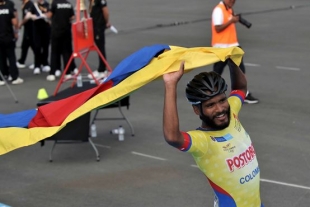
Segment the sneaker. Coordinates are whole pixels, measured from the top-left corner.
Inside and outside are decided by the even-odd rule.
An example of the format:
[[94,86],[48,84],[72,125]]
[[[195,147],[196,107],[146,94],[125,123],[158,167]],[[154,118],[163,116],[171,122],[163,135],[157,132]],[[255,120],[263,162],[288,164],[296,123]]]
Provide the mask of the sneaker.
[[9,75],[4,75],[4,78],[8,81],[12,81],[12,77]]
[[75,68],[72,73],[73,73],[73,75],[79,74],[77,73],[80,71],[76,68]]
[[51,66],[45,65],[47,66],[43,66],[42,71],[45,72],[49,72],[51,68],[49,67]]
[[0,86],[2,86],[6,84],[6,82],[1,80],[0,81]]
[[[102,79],[107,77],[108,75],[108,74],[107,70],[103,72],[93,71],[93,74],[96,79]],[[91,79],[93,79],[91,75],[92,74],[88,74],[88,78]]]
[[36,67],[34,66],[36,65],[32,64],[31,65],[30,64],[28,68],[32,70]]
[[40,67],[39,69],[38,67],[34,69],[33,72],[34,75],[40,74],[41,72]]
[[23,79],[22,79],[18,77],[18,78],[12,81],[12,84],[17,85],[18,84],[22,84],[24,82]]
[[66,74],[64,78],[66,80],[73,78],[72,77],[72,75],[70,74]]
[[60,70],[56,70],[55,75],[56,77],[60,77],[61,75],[61,71]]
[[55,81],[56,79],[55,75],[48,75],[46,78],[47,81]]
[[16,64],[16,65],[19,69],[24,68],[27,66],[24,64],[22,64],[17,61]]
[[251,104],[255,104],[259,102],[259,100],[255,98],[250,94],[252,93],[247,93],[247,95],[244,101],[246,103]]

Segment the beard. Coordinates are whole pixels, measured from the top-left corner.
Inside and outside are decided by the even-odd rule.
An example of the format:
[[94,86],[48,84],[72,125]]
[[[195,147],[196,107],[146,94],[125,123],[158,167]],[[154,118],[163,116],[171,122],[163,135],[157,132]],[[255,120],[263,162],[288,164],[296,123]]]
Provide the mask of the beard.
[[[205,125],[209,127],[213,130],[222,130],[228,127],[230,122],[230,106],[228,109],[218,113],[211,117],[212,116],[207,116],[202,113],[200,114],[203,114],[199,116],[202,121],[203,121]],[[228,121],[224,123],[220,124],[216,124],[216,122],[214,121],[216,117],[217,116],[224,113],[228,117]]]

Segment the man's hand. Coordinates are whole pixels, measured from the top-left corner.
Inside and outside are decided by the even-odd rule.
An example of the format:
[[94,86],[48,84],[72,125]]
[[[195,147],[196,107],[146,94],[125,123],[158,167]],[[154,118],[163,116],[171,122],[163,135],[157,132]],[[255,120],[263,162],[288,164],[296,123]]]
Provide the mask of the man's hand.
[[26,16],[25,14],[25,19],[29,20],[30,19],[34,21],[38,19],[38,17],[30,12],[27,12]]
[[16,41],[17,41],[19,37],[19,33],[17,32],[18,33],[14,33],[15,42]]
[[165,84],[169,84],[171,83],[176,84],[180,80],[184,73],[184,69],[185,61],[182,61],[180,65],[180,69],[177,71],[169,73],[167,73],[163,75],[163,79],[165,83]]
[[235,15],[234,17],[233,15],[230,21],[233,23],[235,23],[239,22],[239,15]]

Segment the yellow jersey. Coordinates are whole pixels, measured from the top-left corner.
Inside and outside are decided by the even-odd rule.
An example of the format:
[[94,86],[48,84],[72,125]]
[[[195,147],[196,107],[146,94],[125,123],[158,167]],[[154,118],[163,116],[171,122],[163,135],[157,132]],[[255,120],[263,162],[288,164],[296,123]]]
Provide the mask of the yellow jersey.
[[241,108],[245,95],[242,91],[236,91],[232,91],[228,100],[230,107],[230,122],[228,127],[222,130],[217,131],[207,130],[200,128],[196,130],[186,132],[182,132],[184,139],[184,144],[178,149],[191,153],[200,170],[205,174],[209,182],[215,193],[215,206],[220,207],[262,207],[260,196],[260,171],[256,157],[256,154],[250,137],[243,127],[238,118],[238,114]]

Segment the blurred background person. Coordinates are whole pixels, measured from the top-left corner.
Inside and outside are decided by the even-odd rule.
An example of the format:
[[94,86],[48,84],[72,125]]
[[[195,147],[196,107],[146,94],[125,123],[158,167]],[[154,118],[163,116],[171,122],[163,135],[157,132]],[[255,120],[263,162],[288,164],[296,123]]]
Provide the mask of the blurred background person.
[[[110,28],[112,26],[111,25],[109,21],[109,12],[106,0],[89,0],[89,11],[90,15],[93,20],[93,24],[94,38],[96,46],[97,46],[101,53],[104,57],[106,60],[105,41],[105,32],[106,28]],[[93,71],[93,75],[97,78],[100,79],[104,78],[108,76],[108,71],[107,71],[105,63],[103,62],[101,58],[98,53],[98,55],[99,63],[96,71]],[[89,73],[88,77],[92,79],[92,77]]]
[[[66,0],[53,0],[52,2],[51,9],[48,13],[48,18],[51,18],[51,69],[49,75],[46,77],[47,81],[56,81],[56,75],[58,76],[61,74],[56,74],[57,67],[60,67],[60,60],[62,55],[64,68],[66,66],[69,60],[72,53],[72,41],[71,22],[75,18],[73,6],[71,3]],[[67,70],[65,78],[67,79],[72,77],[70,72],[73,72],[73,68],[74,64],[69,64],[72,66]]]
[[[7,57],[3,56],[3,60],[6,60],[2,62],[3,64],[4,65],[0,66],[1,70],[2,73],[7,80],[10,81],[12,80],[12,78],[9,74],[9,68],[8,64]],[[5,0],[5,4],[6,3],[8,7],[12,8],[14,12],[14,15],[16,18],[17,23],[15,27],[15,31],[18,32],[18,14],[16,9],[15,6],[14,2],[10,0]],[[5,55],[4,53],[3,55]],[[15,42],[16,44],[16,41]],[[16,45],[15,46],[16,48]]]
[[[222,48],[226,48],[236,46],[240,46],[238,42],[237,33],[235,24],[239,21],[239,16],[234,14],[233,7],[235,3],[235,0],[223,0],[213,9],[212,18],[212,41],[211,43],[212,47]],[[227,64],[227,61],[223,62],[219,62],[215,63],[213,67],[213,71],[217,72],[218,74],[222,75],[224,69]],[[254,104],[259,102],[259,100],[253,97],[251,93],[248,90],[244,102],[250,104]],[[242,59],[240,66],[239,67],[245,75],[245,67]]]
[[33,25],[34,29],[34,34],[35,58],[34,69],[33,73],[36,74],[41,74],[41,68],[43,72],[49,72],[50,70],[50,66],[48,62],[49,54],[50,36],[51,30],[51,26],[49,21],[47,18],[46,14],[48,13],[49,9],[49,4],[47,1],[43,0],[38,0],[34,3],[34,7],[32,13],[32,14],[36,15],[34,19]]
[[[0,67],[2,67],[7,64],[6,63],[8,59],[9,63],[9,74],[11,75],[12,79],[12,84],[19,84],[23,83],[23,79],[19,78],[19,73],[18,69],[16,65],[15,46],[15,42],[18,38],[18,19],[15,12],[14,11],[14,5],[12,8],[12,4],[9,3],[5,0],[0,0],[0,56]],[[0,77],[0,85],[5,85],[5,80],[2,80],[2,77]],[[1,71],[3,71],[3,68],[1,68]]]
[[20,57],[16,63],[17,67],[20,68],[24,68],[26,67],[25,63],[27,56],[29,48],[29,46],[32,50],[34,55],[35,53],[34,38],[33,25],[33,21],[32,21],[30,16],[29,15],[33,9],[34,6],[32,1],[30,0],[22,0],[22,20],[19,25],[19,29],[23,28],[23,36],[21,48],[21,53]]

